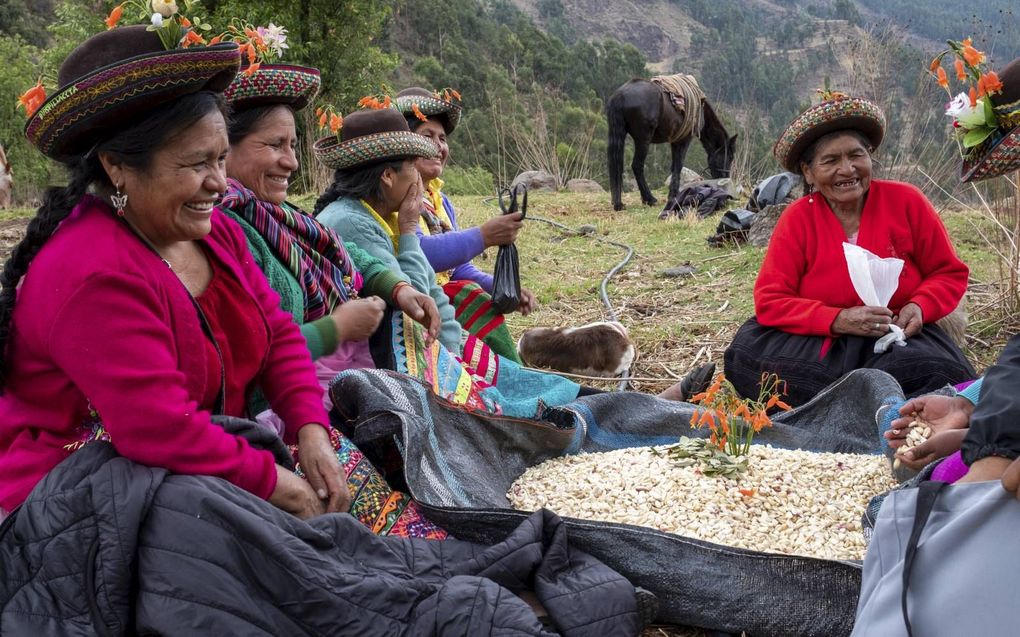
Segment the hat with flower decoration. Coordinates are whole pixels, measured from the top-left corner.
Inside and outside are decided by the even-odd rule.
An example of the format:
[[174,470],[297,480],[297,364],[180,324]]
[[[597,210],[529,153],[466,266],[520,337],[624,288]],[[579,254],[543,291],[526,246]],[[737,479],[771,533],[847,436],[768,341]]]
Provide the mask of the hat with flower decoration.
[[407,119],[409,127],[415,128],[430,117],[434,117],[440,120],[447,135],[451,134],[459,123],[462,107],[453,101],[461,98],[457,91],[450,89],[446,89],[441,93],[433,92],[420,87],[412,87],[400,91],[394,99],[395,105]]
[[978,181],[1006,174],[1020,169],[1020,58],[1017,58],[1003,68],[997,75],[1001,82],[1002,86],[1000,91],[989,96],[990,106],[995,115],[997,125],[994,131],[968,155],[964,159],[961,172],[963,182]]
[[332,135],[318,140],[313,146],[316,158],[327,167],[335,169],[347,169],[370,165],[381,161],[409,157],[435,158],[438,154],[438,150],[431,140],[421,135],[411,132],[403,115],[392,107],[362,109],[345,117],[338,135]]
[[25,130],[28,140],[44,154],[56,160],[67,161],[85,154],[100,140],[157,108],[182,96],[204,90],[222,93],[236,75],[240,61],[238,46],[232,42],[209,46],[188,46],[202,40],[197,36],[186,38],[195,31],[183,29],[184,37],[172,40],[182,48],[166,48],[162,31],[141,25],[113,28],[117,21],[111,17],[106,22],[111,28],[88,39],[71,52],[60,67],[58,74],[59,90],[43,100],[41,84],[31,91],[36,91],[30,104],[24,104],[29,117]]
[[878,147],[884,136],[886,121],[882,110],[874,103],[863,98],[848,96],[826,90],[822,92],[823,101],[810,107],[791,121],[776,143],[773,149],[774,156],[786,170],[799,173],[800,158],[810,145],[823,136],[834,132],[848,130],[860,132],[870,142],[872,150]]
[[240,47],[243,66],[233,81],[223,93],[235,111],[258,106],[277,104],[289,105],[295,111],[303,109],[314,99],[321,85],[320,70],[310,67],[272,63],[282,57],[285,49],[289,48],[286,28],[270,23],[268,27],[255,27],[243,21],[233,20],[225,32],[216,37],[222,41],[235,41]]

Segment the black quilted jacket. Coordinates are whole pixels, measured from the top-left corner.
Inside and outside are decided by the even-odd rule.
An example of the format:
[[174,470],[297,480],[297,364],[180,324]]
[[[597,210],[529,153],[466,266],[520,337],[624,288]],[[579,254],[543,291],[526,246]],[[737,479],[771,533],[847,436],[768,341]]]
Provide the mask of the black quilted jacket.
[[515,593],[528,588],[542,601],[558,631],[566,635],[634,635],[638,629],[634,589],[625,579],[593,558],[568,548],[564,525],[553,514],[537,512],[501,543],[490,547],[452,540],[442,542],[375,537],[349,515],[326,515],[305,523],[218,478],[173,475],[120,458],[108,443],[94,443],[77,452],[50,473],[0,528],[0,632],[4,635],[120,635],[125,634],[234,635],[548,635],[532,611]]

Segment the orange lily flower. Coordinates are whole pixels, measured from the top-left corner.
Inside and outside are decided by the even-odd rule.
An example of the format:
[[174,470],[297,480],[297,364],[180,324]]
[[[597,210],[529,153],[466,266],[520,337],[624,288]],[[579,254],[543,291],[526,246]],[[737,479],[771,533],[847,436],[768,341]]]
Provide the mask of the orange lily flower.
[[384,108],[388,108],[391,106],[392,102],[390,95],[386,95],[382,103],[382,107]]
[[995,71],[988,71],[981,77],[984,81],[984,85],[988,94],[992,94],[1000,92],[1003,88],[1003,85]]
[[941,56],[933,59],[929,66],[929,70],[931,73],[935,73],[937,68],[941,65]]
[[187,28],[192,26],[192,24],[186,17],[182,16],[180,18],[180,22],[181,26]]
[[415,102],[412,106],[412,111],[416,118],[422,121],[427,121],[427,117],[421,111]]
[[319,128],[326,128],[328,113],[322,112],[320,108],[318,124]]
[[45,102],[46,97],[45,90],[40,79],[36,85],[29,89],[18,98],[17,106],[25,108],[26,116],[31,118],[42,104]]
[[453,89],[450,89],[451,94],[459,101],[462,101],[461,94],[457,91]]
[[219,35],[215,36],[209,40],[208,45],[211,46],[215,45],[221,42],[222,35]]
[[183,39],[182,44],[183,47],[186,48],[193,45],[205,45],[206,43],[204,39],[194,31],[192,30],[186,33]]
[[334,134],[338,132],[342,126],[343,121],[341,116],[335,113],[330,115],[329,126],[330,129]]
[[963,60],[957,58],[954,63],[955,67],[956,74],[959,81],[966,81],[967,77],[965,68]]
[[123,3],[113,8],[108,16],[104,21],[108,31],[116,27],[122,16],[123,10]]
[[697,411],[694,411],[691,418],[689,423],[692,428],[696,427],[698,422],[699,414]]
[[979,51],[972,46],[970,37],[963,41],[962,52],[963,57],[967,64],[973,67],[985,62],[986,58],[985,54]]
[[793,409],[790,405],[786,403],[781,400],[777,400],[776,405],[777,406],[786,411],[789,411]]
[[948,88],[949,84],[947,75],[945,70],[943,67],[939,66],[936,72],[937,80],[939,85],[944,88]]
[[978,96],[975,87],[972,86],[969,91],[969,98],[971,107],[975,107],[977,104],[977,100]]
[[259,70],[261,64],[257,62],[256,63],[250,64],[242,74],[247,77],[249,77]]
[[257,52],[254,46],[248,43],[247,48],[247,57],[250,65],[255,62]]

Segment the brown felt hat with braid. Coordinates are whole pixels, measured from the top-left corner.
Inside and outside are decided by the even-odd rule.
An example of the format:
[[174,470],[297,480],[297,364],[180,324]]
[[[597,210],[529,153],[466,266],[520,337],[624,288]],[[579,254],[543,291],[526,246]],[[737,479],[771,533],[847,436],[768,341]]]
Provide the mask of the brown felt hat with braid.
[[371,164],[381,161],[406,157],[422,157],[433,158],[438,155],[438,149],[428,138],[410,131],[404,116],[394,108],[358,110],[345,117],[339,139],[335,135],[319,139],[313,147],[316,158],[327,167],[335,169],[348,169]]
[[84,154],[101,139],[155,109],[184,95],[204,90],[222,92],[235,77],[240,63],[240,55],[236,43],[225,43],[207,47],[194,47],[165,50],[157,34],[141,25],[116,28],[102,32],[88,39],[68,55],[58,73],[59,89],[45,101],[27,122],[25,132],[29,141],[45,155],[63,162]]

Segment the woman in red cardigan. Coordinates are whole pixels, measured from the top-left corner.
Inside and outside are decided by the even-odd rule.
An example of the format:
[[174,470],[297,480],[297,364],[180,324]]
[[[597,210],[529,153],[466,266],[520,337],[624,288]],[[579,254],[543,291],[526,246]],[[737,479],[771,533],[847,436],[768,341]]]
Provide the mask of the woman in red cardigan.
[[[237,44],[165,49],[159,34],[140,26],[116,28],[94,36],[73,51],[60,67],[58,91],[40,104],[28,104],[27,137],[40,151],[68,167],[69,185],[50,189],[0,278],[0,510],[18,506],[43,476],[83,444],[96,439],[108,440],[127,459],[179,473],[218,476],[300,517],[345,509],[350,500],[331,441],[319,385],[302,335],[250,257],[242,231],[214,206],[226,187],[225,158],[229,148],[222,91],[237,74],[240,56]],[[257,383],[286,424],[285,441],[296,444],[306,480],[276,462],[276,457],[213,422],[212,415],[245,417],[248,394]]]
[[[773,372],[787,382],[790,403],[803,404],[849,371],[861,368],[882,369],[898,379],[906,395],[915,395],[974,378],[975,372],[960,350],[934,322],[955,310],[967,288],[968,268],[958,257],[934,208],[917,188],[905,183],[873,179],[871,153],[881,141],[886,120],[877,105],[861,98],[837,97],[807,109],[791,123],[774,148],[775,155],[786,169],[803,175],[807,194],[786,208],[777,225],[756,282],[754,293],[756,315],[742,326],[725,354],[725,373],[743,395],[756,395],[762,373]],[[882,258],[895,257],[905,262],[888,308],[864,305],[852,285],[842,244],[852,243]],[[902,329],[908,345],[874,353],[876,340],[890,332],[890,323]]]

